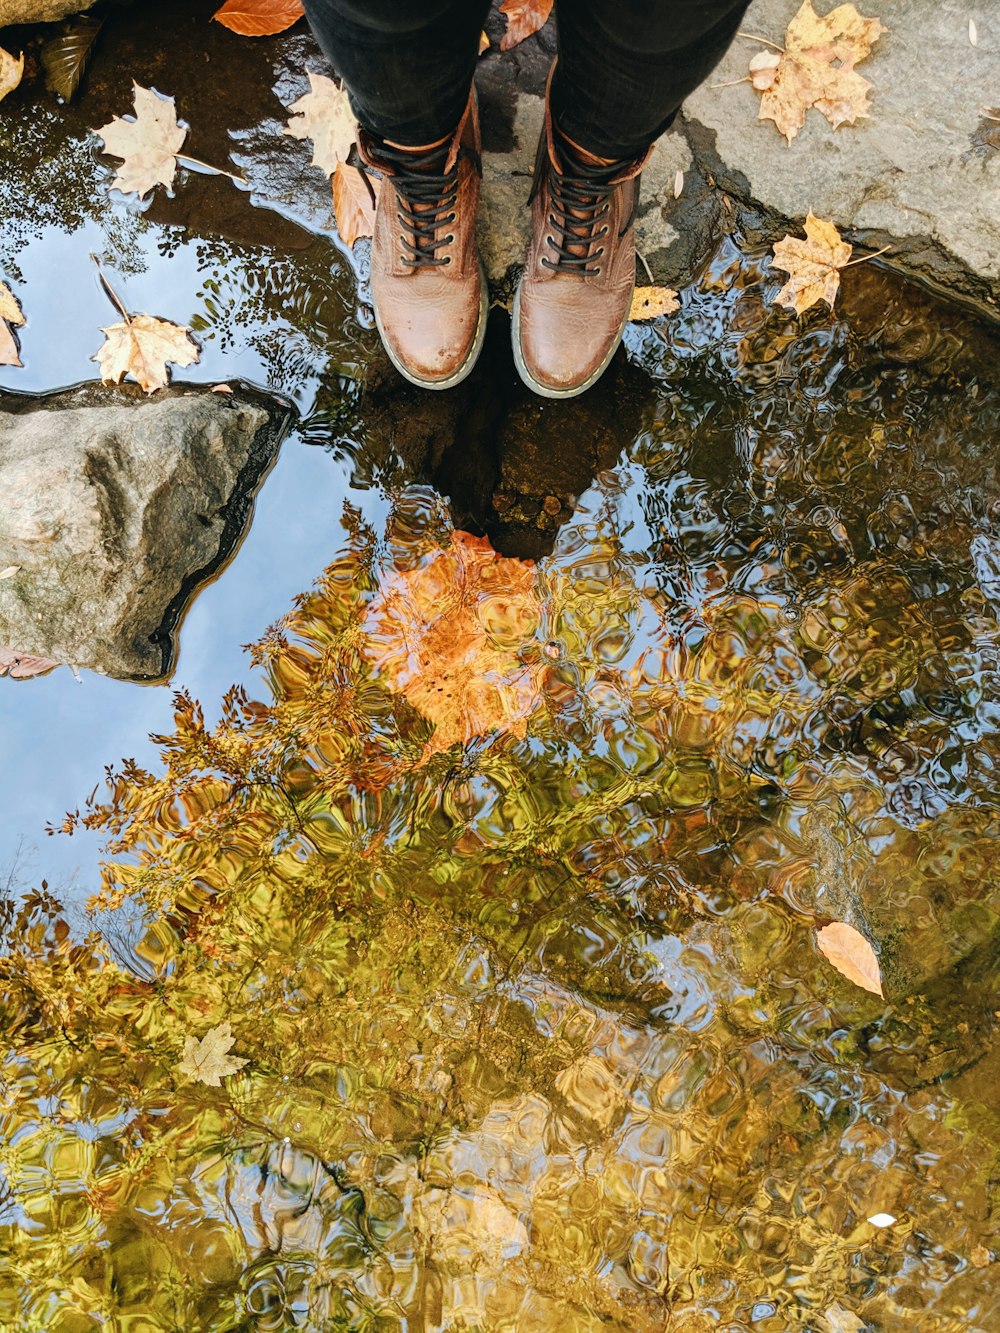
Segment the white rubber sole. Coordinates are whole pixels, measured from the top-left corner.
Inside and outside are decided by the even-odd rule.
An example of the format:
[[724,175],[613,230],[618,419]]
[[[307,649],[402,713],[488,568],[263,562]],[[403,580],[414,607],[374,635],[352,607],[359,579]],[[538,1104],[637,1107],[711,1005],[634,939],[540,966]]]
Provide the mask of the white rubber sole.
[[579,384],[563,389],[555,389],[545,385],[534,379],[527,367],[521,346],[520,333],[520,319],[521,285],[519,282],[514,301],[512,319],[512,350],[516,368],[521,379],[536,395],[552,399],[566,399],[578,396],[590,388],[603,374],[609,365],[620,345],[628,319],[629,309],[627,306],[617,333],[606,356],[596,370],[585,380]]
[[416,386],[431,390],[443,390],[451,388],[462,382],[472,372],[479,358],[485,339],[489,306],[488,282],[484,266],[481,259],[479,263],[480,279],[480,310],[473,342],[465,359],[452,375],[444,379],[430,379],[422,378],[406,367],[393,351],[382,324],[377,305],[373,305],[376,325],[384,348],[391,362],[401,376]]

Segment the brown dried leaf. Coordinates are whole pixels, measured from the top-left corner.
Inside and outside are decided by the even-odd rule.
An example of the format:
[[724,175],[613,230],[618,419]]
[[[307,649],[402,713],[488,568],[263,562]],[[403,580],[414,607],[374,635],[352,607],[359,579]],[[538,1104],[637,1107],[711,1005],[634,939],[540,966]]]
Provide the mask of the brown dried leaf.
[[436,727],[427,749],[429,755],[496,730],[523,737],[529,717],[541,701],[542,664],[522,662],[517,650],[536,633],[541,615],[533,563],[497,556],[487,539],[454,531],[450,549],[439,552],[417,569],[384,577],[369,609],[365,655],[397,690]]
[[840,286],[840,271],[848,262],[852,253],[852,246],[843,240],[834,224],[815,217],[810,211],[804,224],[806,240],[788,235],[774,243],[772,265],[791,275],[774,299],[776,303],[784,305],[801,314],[820,300],[825,300],[832,308]]
[[182,367],[197,363],[200,353],[187,328],[168,321],[145,315],[138,315],[101,330],[106,335],[106,342],[93,358],[100,364],[103,382],[118,384],[128,375],[132,376],[148,394],[168,384],[168,361]]
[[17,59],[0,46],[0,101],[17,88],[21,82],[24,70],[24,58],[23,53]]
[[500,42],[501,51],[510,50],[528,37],[541,29],[547,21],[552,11],[553,0],[504,0],[499,9],[507,18],[506,30]]
[[0,677],[7,675],[12,679],[25,679],[45,674],[61,664],[56,661],[26,654],[14,649],[0,647]]
[[104,149],[108,154],[124,159],[111,185],[125,193],[136,192],[141,199],[158,184],[170,187],[173,183],[176,167],[176,157],[184,143],[187,131],[178,124],[173,97],[162,97],[154,91],[133,83],[136,118],[117,117],[96,132],[104,140]]
[[[352,247],[359,238],[372,236],[374,231],[375,209],[362,172],[353,166],[338,162],[333,178],[333,203],[338,234],[345,244]],[[376,197],[380,183],[377,179],[373,184]]]
[[859,931],[846,923],[834,922],[817,931],[817,942],[820,950],[836,969],[849,980],[869,991],[883,997],[880,969],[877,958],[871,945]]
[[338,164],[346,162],[356,136],[356,121],[346,90],[339,87],[334,80],[324,75],[309,73],[311,91],[298,99],[289,107],[292,117],[286,128],[285,133],[299,140],[310,139],[313,144],[313,165],[319,166],[328,176],[333,175]]
[[237,34],[251,36],[268,36],[284,31],[305,14],[302,0],[229,0],[212,16],[215,20]]
[[634,289],[629,316],[630,321],[652,320],[661,316],[674,313],[679,309],[676,290],[661,286],[645,286]]
[[853,4],[841,4],[824,17],[817,16],[810,0],[804,0],[785,34],[785,49],[775,64],[773,54],[758,53],[750,62],[751,81],[763,94],[758,117],[771,120],[790,143],[804,124],[806,112],[812,106],[821,112],[835,128],[868,115],[869,82],[855,72],[855,65],[868,56],[876,40],[886,30],[878,19],[862,17]]
[[231,1025],[228,1021],[209,1030],[200,1041],[191,1035],[186,1038],[181,1058],[177,1067],[179,1071],[209,1086],[220,1087],[222,1079],[237,1072],[248,1063],[247,1059],[227,1054],[236,1041],[231,1032]]

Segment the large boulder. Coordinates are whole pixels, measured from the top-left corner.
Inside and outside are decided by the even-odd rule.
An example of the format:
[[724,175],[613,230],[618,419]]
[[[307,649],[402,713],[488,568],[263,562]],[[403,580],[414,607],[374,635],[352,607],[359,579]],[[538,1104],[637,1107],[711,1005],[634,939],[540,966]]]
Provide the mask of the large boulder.
[[194,591],[230,556],[245,531],[254,491],[273,458],[291,411],[284,403],[242,387],[225,394],[181,384],[147,399],[139,390],[90,385],[39,398],[0,394],[0,555],[0,645],[33,656],[86,667],[119,678],[156,679],[168,671],[173,655],[172,632]]

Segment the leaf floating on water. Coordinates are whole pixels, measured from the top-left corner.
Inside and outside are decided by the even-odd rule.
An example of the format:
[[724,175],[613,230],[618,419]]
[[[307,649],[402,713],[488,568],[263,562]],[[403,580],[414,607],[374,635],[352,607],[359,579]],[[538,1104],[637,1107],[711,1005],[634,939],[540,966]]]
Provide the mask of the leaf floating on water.
[[986,1268],[992,1261],[992,1256],[991,1252],[987,1246],[981,1244],[974,1247],[971,1251],[969,1257],[971,1263],[978,1268]]
[[169,187],[173,184],[178,155],[188,132],[177,123],[174,99],[133,83],[136,118],[117,117],[95,132],[103,139],[105,152],[123,160],[111,185],[126,194],[134,191],[141,199],[159,184]]
[[678,293],[672,288],[660,286],[645,286],[634,289],[629,315],[629,320],[634,322],[653,319],[676,312],[679,308]]
[[40,55],[45,74],[46,87],[67,102],[71,101],[79,87],[81,79],[92,55],[97,38],[104,24],[104,19],[83,16],[69,23],[54,37],[42,46]]
[[505,0],[500,6],[500,12],[505,15],[507,22],[506,30],[500,42],[501,51],[508,51],[541,29],[547,21],[553,8],[553,0]]
[[0,365],[8,365],[21,368],[22,363],[19,356],[18,347],[11,326],[19,326],[25,323],[24,317],[13,294],[5,284],[0,281]]
[[184,367],[198,362],[200,351],[187,329],[172,322],[141,314],[102,329],[107,341],[93,358],[100,364],[103,382],[118,384],[130,374],[148,394],[166,385],[169,379],[168,362]]
[[788,273],[789,277],[774,299],[775,303],[787,306],[800,314],[823,299],[833,308],[840,284],[840,271],[848,262],[852,253],[852,246],[843,240],[834,224],[814,216],[810,210],[804,224],[806,239],[787,235],[774,244],[772,266]]
[[817,931],[817,940],[820,950],[835,968],[849,980],[869,991],[884,998],[878,961],[871,945],[860,932],[846,923],[834,922]]
[[310,139],[313,144],[313,164],[319,167],[329,176],[333,175],[339,163],[346,163],[357,133],[356,120],[346,90],[338,86],[334,80],[324,75],[309,73],[311,90],[291,104],[288,109],[292,116],[284,132],[299,140]]
[[13,679],[25,679],[46,674],[61,664],[56,661],[23,653],[15,649],[0,647],[0,678],[6,675]]
[[814,106],[835,128],[868,115],[869,82],[855,72],[855,65],[868,56],[880,35],[886,30],[878,19],[862,17],[853,4],[840,4],[824,17],[817,15],[810,0],[805,0],[787,28],[783,52],[757,53],[750,62],[750,80],[762,95],[758,119],[771,119],[790,143],[804,124],[807,110]]
[[880,1212],[873,1215],[867,1219],[870,1224],[878,1228],[883,1229],[887,1228],[893,1225],[897,1220],[895,1216],[887,1213]]
[[304,13],[303,0],[229,0],[212,16],[216,21],[237,34],[249,36],[267,36],[277,34],[291,27]]
[[[333,203],[338,234],[345,244],[352,247],[359,238],[372,236],[374,232],[375,210],[365,178],[360,170],[350,165],[338,162],[333,178]],[[380,181],[372,182],[376,198]]]
[[0,102],[20,85],[24,70],[24,58],[23,53],[17,59],[0,46]]
[[220,1087],[222,1079],[236,1073],[248,1063],[247,1059],[227,1054],[236,1041],[231,1032],[231,1023],[228,1021],[210,1029],[200,1041],[192,1036],[186,1037],[181,1058],[177,1067],[179,1071],[209,1086]]

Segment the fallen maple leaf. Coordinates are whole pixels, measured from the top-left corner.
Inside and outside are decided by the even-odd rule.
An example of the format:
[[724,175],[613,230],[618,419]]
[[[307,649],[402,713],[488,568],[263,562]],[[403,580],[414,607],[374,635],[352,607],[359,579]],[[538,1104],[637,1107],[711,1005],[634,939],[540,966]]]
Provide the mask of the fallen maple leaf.
[[784,305],[801,314],[820,300],[825,300],[832,308],[840,286],[840,271],[848,262],[852,253],[852,246],[842,239],[836,227],[830,222],[817,218],[810,211],[804,225],[806,239],[787,235],[774,244],[772,265],[791,275],[774,298],[776,303]]
[[24,317],[13,294],[4,283],[0,282],[0,365],[21,366],[17,343],[10,326],[24,324]]
[[500,12],[504,14],[507,20],[506,30],[500,42],[501,50],[508,51],[543,27],[552,12],[553,0],[505,0],[500,6]]
[[222,1079],[237,1072],[248,1063],[247,1059],[227,1054],[236,1041],[232,1035],[230,1021],[226,1022],[210,1029],[200,1041],[191,1035],[186,1038],[181,1058],[177,1067],[179,1071],[209,1086],[220,1087]]
[[339,87],[334,80],[324,75],[309,73],[311,91],[292,103],[289,109],[293,116],[286,128],[285,133],[299,140],[311,139],[313,144],[313,165],[319,166],[327,175],[333,175],[338,164],[346,162],[356,136],[356,121],[346,90]]
[[660,316],[676,312],[679,308],[676,291],[668,287],[654,286],[645,286],[634,289],[629,316],[630,321],[652,320]]
[[[333,178],[333,203],[338,234],[345,244],[352,248],[357,239],[374,235],[375,207],[364,177],[359,169],[343,163],[337,163]],[[375,180],[372,184],[376,198],[381,181]]]
[[283,32],[305,14],[302,0],[229,0],[213,15],[214,19],[237,34],[251,36],[265,36]]
[[24,59],[23,52],[19,58],[14,57],[0,46],[0,101],[17,88],[21,82],[24,70]]
[[47,673],[61,664],[56,661],[26,654],[10,648],[0,647],[0,677],[7,675],[12,679],[26,679]]
[[188,132],[177,123],[174,99],[133,83],[136,118],[117,117],[95,132],[102,137],[107,154],[124,159],[111,185],[125,193],[135,192],[142,198],[158,184],[170,187],[173,183],[179,152]]
[[496,555],[487,539],[454,531],[449,549],[436,553],[427,563],[411,571],[390,574],[382,581],[368,612],[365,657],[380,669],[392,688],[402,693],[436,727],[426,753],[435,753],[498,729],[523,737],[529,717],[541,701],[542,664],[522,662],[517,654],[521,645],[536,633],[540,615],[534,564]]
[[836,969],[849,980],[869,991],[883,997],[880,971],[878,961],[871,944],[853,927],[843,922],[832,922],[817,932],[817,942],[820,950]]
[[824,17],[817,15],[810,0],[805,0],[786,30],[783,53],[757,53],[750,62],[751,83],[763,93],[758,118],[771,120],[790,143],[804,124],[807,110],[812,106],[822,113],[834,128],[868,115],[869,82],[856,72],[854,66],[869,55],[876,40],[886,30],[878,19],[862,17],[853,4],[841,4]]
[[102,329],[107,341],[93,358],[100,364],[103,382],[118,384],[128,375],[132,376],[148,395],[169,383],[168,361],[182,367],[198,362],[200,351],[187,328],[166,320],[142,314],[127,317],[121,322]]

